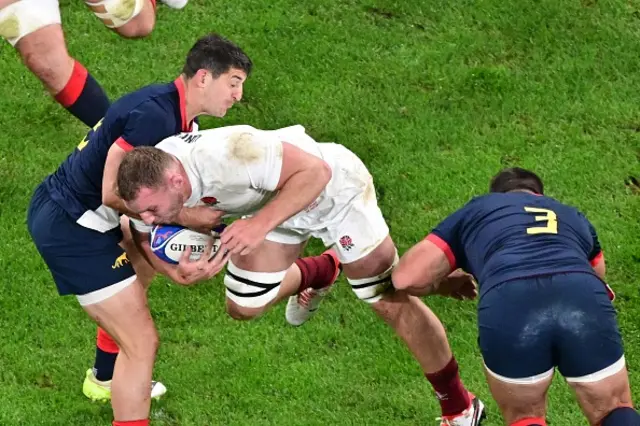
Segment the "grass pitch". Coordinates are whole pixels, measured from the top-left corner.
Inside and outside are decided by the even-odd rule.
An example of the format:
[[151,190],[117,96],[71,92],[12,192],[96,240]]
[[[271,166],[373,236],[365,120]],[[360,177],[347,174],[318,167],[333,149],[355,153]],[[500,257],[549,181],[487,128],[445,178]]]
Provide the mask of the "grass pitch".
[[[611,0],[567,2],[549,0],[497,1],[284,0],[231,2],[194,0],[181,12],[159,6],[156,31],[145,40],[123,40],[103,27],[80,1],[62,0],[61,7],[69,49],[103,85],[112,99],[146,84],[172,80],[179,73],[184,56],[197,37],[213,30],[239,43],[255,62],[255,71],[246,84],[245,99],[223,119],[202,119],[202,127],[244,123],[267,129],[302,123],[317,140],[340,142],[359,154],[374,175],[379,201],[401,253],[424,236],[439,220],[475,195],[486,191],[489,178],[503,166],[518,165],[536,170],[547,183],[548,194],[579,207],[597,227],[606,254],[609,280],[619,296],[616,302],[636,403],[640,398],[640,189],[636,178],[640,178],[640,72],[640,2]],[[434,425],[439,406],[419,368],[394,334],[352,293],[343,279],[313,321],[298,329],[286,325],[283,304],[256,321],[241,324],[224,316],[224,289],[220,278],[186,290],[158,277],[150,291],[150,304],[162,339],[154,376],[168,385],[168,396],[152,405],[152,425]],[[2,296],[0,302],[0,425],[107,425],[111,419],[111,406],[89,403],[80,392],[84,373],[93,363],[95,328],[73,299],[60,297],[25,228],[26,209],[33,188],[73,150],[87,130],[46,95],[38,81],[24,68],[9,44],[1,46],[0,167]],[[465,383],[487,403],[489,426],[502,423],[485,383],[476,341],[475,305],[435,297],[426,300],[445,325]],[[586,425],[565,383],[557,377],[549,397],[549,423],[554,426]],[[318,253],[322,248],[314,243],[309,250]]]

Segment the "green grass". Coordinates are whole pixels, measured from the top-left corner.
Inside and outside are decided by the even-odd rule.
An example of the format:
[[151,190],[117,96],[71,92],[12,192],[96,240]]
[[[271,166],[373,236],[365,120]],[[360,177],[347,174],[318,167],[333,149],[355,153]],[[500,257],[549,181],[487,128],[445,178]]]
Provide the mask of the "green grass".
[[[69,51],[88,67],[113,98],[152,82],[172,80],[178,73],[185,54],[196,38],[212,29],[238,42],[255,61],[255,73],[246,84],[245,100],[223,120],[202,119],[203,127],[242,123],[269,129],[302,123],[317,140],[342,142],[367,163],[376,180],[380,203],[401,253],[424,236],[438,221],[473,196],[486,190],[489,178],[504,165],[518,165],[534,169],[546,181],[549,194],[581,208],[596,226],[607,256],[609,280],[619,296],[616,305],[624,338],[635,400],[640,400],[640,189],[626,184],[629,176],[640,177],[640,40],[640,4],[637,0],[564,2],[550,0],[498,1],[284,0],[231,2],[194,0],[179,13],[160,6],[156,31],[147,39],[129,42],[106,30],[80,2],[65,0],[61,4]],[[159,278],[150,289],[150,303],[162,340],[154,375],[169,387],[168,397],[152,406],[153,425],[433,425],[439,407],[416,363],[393,333],[356,299],[343,280],[312,322],[297,330],[285,324],[283,305],[251,323],[237,323],[224,315],[224,288],[219,279],[186,290]],[[106,425],[112,419],[110,406],[90,403],[81,394],[83,374],[93,361],[95,328],[72,298],[59,298],[49,274],[30,239],[24,222],[31,190],[66,157],[84,135],[85,129],[45,94],[39,82],[24,69],[10,45],[1,46],[0,81],[0,200],[2,287],[0,305],[0,425]],[[444,322],[466,384],[487,403],[489,426],[502,423],[484,380],[478,348],[474,304],[432,298],[425,300]],[[550,394],[549,423],[554,426],[586,424],[563,381],[557,379]]]

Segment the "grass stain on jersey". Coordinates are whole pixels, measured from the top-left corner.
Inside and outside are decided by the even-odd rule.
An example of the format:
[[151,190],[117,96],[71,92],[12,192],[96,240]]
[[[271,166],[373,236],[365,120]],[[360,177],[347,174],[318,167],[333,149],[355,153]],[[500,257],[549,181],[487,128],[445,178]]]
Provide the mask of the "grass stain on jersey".
[[253,139],[254,135],[247,132],[233,134],[229,138],[228,157],[231,159],[247,163],[251,163],[259,161],[263,159],[265,153],[264,148],[256,144]]

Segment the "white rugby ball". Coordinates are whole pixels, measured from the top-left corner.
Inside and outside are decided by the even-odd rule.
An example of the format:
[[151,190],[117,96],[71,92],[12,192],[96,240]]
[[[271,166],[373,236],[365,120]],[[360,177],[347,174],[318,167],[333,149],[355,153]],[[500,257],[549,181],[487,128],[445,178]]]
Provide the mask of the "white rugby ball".
[[224,229],[224,225],[218,227],[212,230],[210,234],[203,234],[178,225],[155,225],[151,233],[149,242],[152,252],[159,258],[164,261],[171,264],[178,264],[180,259],[187,247],[191,247],[190,261],[198,260],[204,252],[209,241],[213,242],[211,257],[215,254],[220,247],[220,233]]

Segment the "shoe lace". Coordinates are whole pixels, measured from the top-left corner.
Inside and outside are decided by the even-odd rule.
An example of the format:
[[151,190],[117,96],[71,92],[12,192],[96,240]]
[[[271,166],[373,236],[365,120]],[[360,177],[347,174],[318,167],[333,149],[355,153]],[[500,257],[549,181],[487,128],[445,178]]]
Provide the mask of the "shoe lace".
[[314,296],[316,295],[316,291],[313,288],[309,287],[301,292],[298,296],[298,303],[306,308],[310,307],[309,306],[309,303]]

